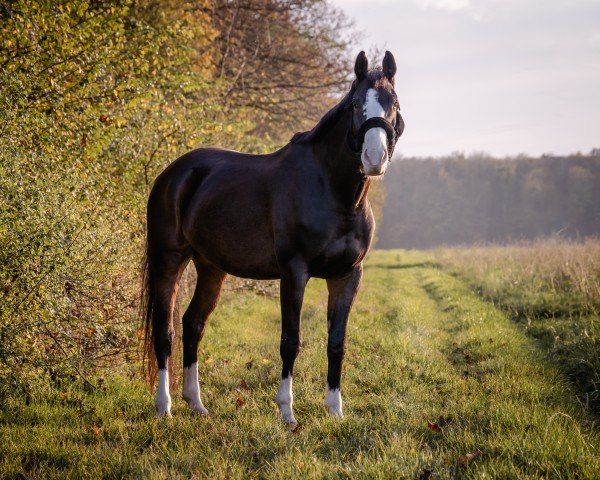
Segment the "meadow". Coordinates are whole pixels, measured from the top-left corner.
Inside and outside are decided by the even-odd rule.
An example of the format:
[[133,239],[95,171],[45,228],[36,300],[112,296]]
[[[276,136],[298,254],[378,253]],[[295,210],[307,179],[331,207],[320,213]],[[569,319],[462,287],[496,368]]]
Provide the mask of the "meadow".
[[[546,258],[536,246],[492,249],[420,251],[373,251],[367,260],[362,288],[351,316],[342,389],[346,419],[339,422],[328,417],[323,406],[326,363],[326,290],[323,280],[310,281],[304,306],[302,349],[295,372],[295,410],[300,426],[291,432],[280,422],[274,400],[279,374],[279,304],[275,286],[231,281],[209,325],[201,347],[200,364],[204,403],[212,414],[205,418],[193,417],[175,393],[172,420],[156,420],[151,396],[141,379],[140,366],[132,363],[90,380],[94,387],[76,381],[51,390],[42,388],[25,402],[18,397],[8,398],[0,413],[0,477],[14,478],[174,478],[600,478],[600,436],[595,413],[583,399],[582,385],[574,381],[559,351],[570,349],[572,339],[557,335],[550,346],[537,330],[556,328],[557,322],[590,322],[590,328],[581,325],[572,335],[586,331],[594,340],[588,363],[597,358],[597,318],[580,287],[553,292],[571,298],[572,315],[564,319],[562,310],[553,317],[535,299],[540,286],[522,287],[520,304],[513,287],[515,274],[525,280],[525,260],[541,269],[562,264],[552,253]],[[586,259],[580,265],[591,279],[597,273]],[[581,246],[597,262],[596,243]],[[532,324],[518,320],[523,311]]]
[[[325,0],[265,2],[261,0],[180,2],[162,1],[17,0],[2,3],[0,37],[0,342],[0,478],[40,479],[63,478],[600,478],[599,379],[600,242],[591,240],[580,243],[543,242],[493,247],[373,251],[366,262],[363,286],[351,316],[343,387],[345,420],[332,421],[323,409],[326,365],[326,289],[323,281],[310,281],[303,312],[303,345],[294,380],[298,428],[290,432],[279,420],[274,398],[279,380],[279,304],[277,283],[229,279],[217,312],[211,317],[199,356],[204,401],[212,416],[194,418],[174,391],[174,419],[158,422],[140,359],[138,267],[145,243],[147,198],[154,178],[176,157],[196,147],[219,145],[256,154],[277,150],[299,130],[310,129],[347,88],[357,33],[344,12]],[[380,246],[431,246],[547,235],[569,225],[568,237],[596,235],[600,154],[596,148],[587,155],[499,160],[482,155],[402,160],[368,191],[379,226]],[[182,287],[181,302],[190,298],[191,272]]]
[[499,306],[514,320],[523,326],[526,333],[535,338],[548,357],[559,364],[572,384],[578,389],[581,401],[599,415],[600,408],[600,241],[590,239],[580,242],[559,241],[555,238],[507,245],[438,249],[434,256],[440,267],[466,281],[478,295]]

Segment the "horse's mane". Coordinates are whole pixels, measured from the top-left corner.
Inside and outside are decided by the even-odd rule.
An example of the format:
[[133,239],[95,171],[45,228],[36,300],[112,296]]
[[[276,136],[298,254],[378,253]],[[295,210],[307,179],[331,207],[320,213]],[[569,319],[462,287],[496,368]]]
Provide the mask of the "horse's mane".
[[313,143],[319,140],[336,125],[343,115],[352,101],[355,90],[355,84],[353,83],[351,89],[341,101],[324,115],[313,129],[305,132],[299,132],[294,135],[291,140],[291,143],[296,144],[306,144]]

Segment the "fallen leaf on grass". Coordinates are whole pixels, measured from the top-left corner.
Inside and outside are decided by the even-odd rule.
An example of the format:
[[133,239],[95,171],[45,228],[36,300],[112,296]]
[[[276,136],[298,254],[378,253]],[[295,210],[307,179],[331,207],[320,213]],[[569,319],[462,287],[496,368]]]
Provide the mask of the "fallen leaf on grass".
[[442,429],[441,428],[438,424],[428,421],[427,424],[428,428],[433,431],[436,432],[441,432]]
[[238,408],[243,406],[245,403],[245,399],[243,397],[239,396],[236,399],[236,405]]
[[440,428],[443,428],[450,424],[452,420],[448,417],[442,416],[441,415],[438,419],[437,423]]
[[476,451],[477,452],[470,453],[463,455],[458,458],[458,465],[462,467],[466,466],[473,460],[478,456],[480,455],[480,452]]
[[240,389],[246,390],[250,390],[250,388],[247,383],[245,379],[242,379],[239,384],[238,387]]

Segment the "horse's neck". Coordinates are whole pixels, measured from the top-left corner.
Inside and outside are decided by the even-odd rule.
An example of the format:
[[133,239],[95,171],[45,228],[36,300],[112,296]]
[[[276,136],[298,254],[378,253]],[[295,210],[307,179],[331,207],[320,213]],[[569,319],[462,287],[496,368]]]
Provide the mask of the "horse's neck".
[[370,179],[360,172],[360,162],[346,144],[346,135],[348,119],[344,117],[317,147],[315,151],[319,161],[327,171],[330,185],[339,201],[350,208],[362,208],[366,198],[370,183]]

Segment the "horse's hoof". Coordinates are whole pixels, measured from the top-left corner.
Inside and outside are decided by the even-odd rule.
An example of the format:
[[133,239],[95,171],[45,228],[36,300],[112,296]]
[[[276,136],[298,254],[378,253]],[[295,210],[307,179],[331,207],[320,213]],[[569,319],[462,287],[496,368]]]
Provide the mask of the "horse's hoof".
[[199,396],[194,396],[197,398],[192,398],[182,395],[183,400],[187,403],[189,407],[193,414],[198,415],[205,416],[209,414],[208,410],[204,406]]
[[155,405],[156,405],[157,417],[160,418],[172,418],[171,411],[171,400],[170,396],[163,396],[158,398]]
[[331,408],[328,407],[328,411],[330,415],[332,418],[343,419],[343,413],[340,408],[339,410],[338,410]]
[[191,411],[194,415],[202,416],[206,416],[209,415],[209,412],[202,404],[198,405],[197,404],[193,405],[190,404],[188,405]]
[[282,419],[284,423],[287,427],[291,429],[295,429],[297,427],[298,423],[293,414],[289,413],[291,414],[282,415]]
[[325,405],[329,413],[332,417],[341,419],[343,418],[341,394],[339,389],[332,390],[328,390],[326,396]]
[[284,424],[294,426],[298,423],[295,418],[293,412],[292,408],[291,403],[288,402],[284,403],[280,403],[278,399],[279,411]]

